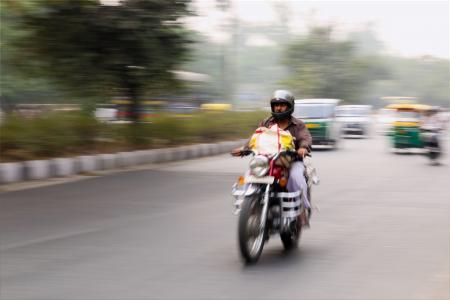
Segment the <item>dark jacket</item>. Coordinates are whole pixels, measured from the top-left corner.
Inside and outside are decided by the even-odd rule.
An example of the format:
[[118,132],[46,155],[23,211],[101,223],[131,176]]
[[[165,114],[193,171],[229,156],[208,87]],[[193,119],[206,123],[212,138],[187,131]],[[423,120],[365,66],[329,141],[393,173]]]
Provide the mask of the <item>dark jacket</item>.
[[[289,131],[294,138],[295,149],[304,148],[311,152],[312,138],[305,124],[300,120],[292,116],[291,117],[288,126],[285,130]],[[273,117],[269,117],[261,122],[258,127],[265,127],[269,128],[276,123]],[[249,140],[244,148],[248,149]]]

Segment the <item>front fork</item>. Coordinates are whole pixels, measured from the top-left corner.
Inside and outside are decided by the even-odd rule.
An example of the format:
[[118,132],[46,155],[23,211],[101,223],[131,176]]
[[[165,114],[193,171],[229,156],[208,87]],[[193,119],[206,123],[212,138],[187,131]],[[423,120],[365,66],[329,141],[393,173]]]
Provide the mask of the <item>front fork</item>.
[[[242,190],[238,190],[236,183],[233,187],[233,195],[236,199],[234,205],[234,214],[237,215],[239,214],[242,203],[246,197],[254,194],[259,192],[262,187],[255,185],[250,184],[246,189]],[[263,205],[261,214],[261,218],[259,226],[259,231],[264,230],[267,217],[269,203],[270,191],[270,184],[267,184],[265,188],[262,200],[262,205]]]
[[261,218],[260,225],[259,230],[260,228],[260,233],[264,231],[267,218],[267,213],[269,204],[269,200],[270,184],[267,184],[264,194],[263,201],[262,213]]

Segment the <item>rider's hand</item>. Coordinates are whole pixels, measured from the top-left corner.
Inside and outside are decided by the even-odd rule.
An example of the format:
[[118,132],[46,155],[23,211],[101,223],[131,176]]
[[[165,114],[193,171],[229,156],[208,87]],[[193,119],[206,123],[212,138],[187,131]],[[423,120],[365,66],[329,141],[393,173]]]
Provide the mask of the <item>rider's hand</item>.
[[243,151],[242,147],[238,147],[240,148],[236,148],[232,150],[230,154],[233,156],[242,156],[242,149]]
[[299,148],[297,152],[300,157],[303,158],[308,154],[308,150],[304,148]]

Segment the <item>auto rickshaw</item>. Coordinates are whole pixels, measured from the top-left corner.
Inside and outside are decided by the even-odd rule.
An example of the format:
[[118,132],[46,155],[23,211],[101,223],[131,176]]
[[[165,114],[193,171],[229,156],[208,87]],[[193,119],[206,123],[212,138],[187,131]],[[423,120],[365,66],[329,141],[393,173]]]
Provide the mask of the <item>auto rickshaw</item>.
[[423,148],[424,145],[420,135],[421,120],[425,111],[429,110],[432,107],[422,104],[390,104],[385,108],[395,110],[395,120],[392,124],[392,129],[390,133],[392,140],[393,148],[398,149]]

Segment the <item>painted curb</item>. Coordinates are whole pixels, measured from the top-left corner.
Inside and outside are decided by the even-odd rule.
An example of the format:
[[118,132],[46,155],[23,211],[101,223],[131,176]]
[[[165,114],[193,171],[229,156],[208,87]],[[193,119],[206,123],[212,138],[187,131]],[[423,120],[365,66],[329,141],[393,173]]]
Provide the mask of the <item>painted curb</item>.
[[117,154],[117,166],[121,168],[124,168],[134,166],[138,164],[138,155],[135,154],[137,153],[131,152],[120,152],[118,153]]
[[13,162],[9,163],[4,163],[0,164],[0,183],[10,183],[22,181],[25,179],[24,176],[24,164],[21,162]]
[[214,144],[208,143],[176,147],[176,148],[142,150],[129,152],[122,152],[111,154],[85,155],[69,158],[57,158],[46,160],[37,160],[20,162],[0,163],[0,184],[11,183],[29,180],[45,179],[51,177],[61,177],[74,175],[80,173],[87,173],[99,170],[109,170],[119,168],[125,168],[142,164],[158,163],[198,158],[230,152],[234,148],[241,146],[247,141],[245,140],[221,142]]
[[50,176],[61,177],[73,175],[76,173],[75,170],[75,162],[73,158],[56,158],[50,160]]
[[24,178],[31,180],[45,179],[50,177],[50,161],[48,160],[35,160],[31,161],[26,161],[24,164],[25,175]]
[[95,155],[87,155],[83,156],[79,156],[75,158],[76,162],[76,169],[77,173],[86,173],[93,172],[100,169],[99,168],[98,157]]
[[98,161],[99,163],[98,168],[101,170],[108,170],[116,168],[117,164],[117,155],[115,154],[99,154],[98,157]]
[[156,151],[153,149],[149,150],[144,150],[140,151],[139,159],[140,163],[144,164],[148,164],[155,163],[156,161]]

